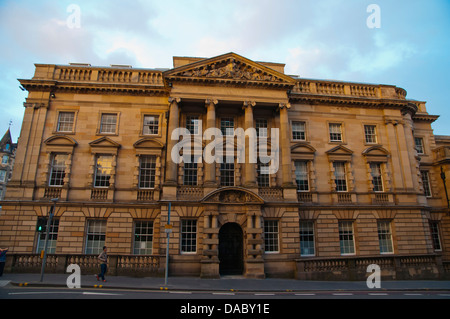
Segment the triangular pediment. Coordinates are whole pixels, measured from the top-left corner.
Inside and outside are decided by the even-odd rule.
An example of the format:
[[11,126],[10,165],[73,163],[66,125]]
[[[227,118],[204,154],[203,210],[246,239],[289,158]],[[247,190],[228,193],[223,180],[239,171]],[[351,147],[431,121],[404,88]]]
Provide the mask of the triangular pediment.
[[203,59],[196,62],[181,66],[164,72],[164,76],[172,81],[187,81],[202,82],[225,83],[231,83],[247,85],[249,84],[258,85],[267,85],[279,87],[289,86],[293,86],[296,82],[293,78],[261,64],[250,60],[234,53],[230,53],[208,59]]
[[108,147],[119,148],[121,145],[107,137],[102,137],[88,144],[92,147]]
[[77,145],[77,142],[73,139],[67,136],[63,135],[55,135],[57,136],[52,136],[45,140],[44,143],[48,146],[69,146],[73,147]]
[[345,147],[341,145],[340,145],[333,148],[326,152],[327,154],[332,155],[350,155],[354,152]]
[[335,147],[326,152],[330,161],[350,161],[352,157],[353,151],[341,145],[339,145]]

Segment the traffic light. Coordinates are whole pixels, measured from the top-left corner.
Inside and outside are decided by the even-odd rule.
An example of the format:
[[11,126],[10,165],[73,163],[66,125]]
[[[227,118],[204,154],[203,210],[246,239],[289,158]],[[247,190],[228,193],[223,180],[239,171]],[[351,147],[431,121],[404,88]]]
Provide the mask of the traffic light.
[[45,230],[46,224],[46,219],[44,218],[38,218],[36,229],[37,232],[43,232]]

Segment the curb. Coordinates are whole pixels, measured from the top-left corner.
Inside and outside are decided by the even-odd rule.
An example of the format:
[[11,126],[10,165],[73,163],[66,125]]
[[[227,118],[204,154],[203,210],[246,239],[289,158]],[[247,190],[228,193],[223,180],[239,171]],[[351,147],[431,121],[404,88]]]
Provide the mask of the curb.
[[[215,291],[218,292],[244,293],[253,292],[274,292],[283,293],[290,292],[294,293],[309,292],[323,292],[327,291],[332,292],[345,292],[349,291],[368,292],[372,292],[377,291],[382,292],[395,291],[399,292],[404,291],[437,291],[450,292],[450,288],[395,288],[359,289],[280,289],[237,289],[215,288],[183,288],[159,286],[160,287],[132,287],[120,286],[98,285],[83,285],[78,289],[94,289],[117,290],[133,290],[156,291],[180,291],[203,292]],[[38,287],[61,288],[67,288],[67,284],[32,282],[25,282],[21,283],[12,281],[8,284],[19,287]]]

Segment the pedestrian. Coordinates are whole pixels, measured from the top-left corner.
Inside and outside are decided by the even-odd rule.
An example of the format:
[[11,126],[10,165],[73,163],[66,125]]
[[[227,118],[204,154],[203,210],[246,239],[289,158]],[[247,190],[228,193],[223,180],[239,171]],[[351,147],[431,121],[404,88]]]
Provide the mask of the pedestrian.
[[104,282],[106,282],[105,277],[105,275],[107,271],[107,247],[105,246],[104,245],[103,250],[98,257],[98,258],[101,263],[101,273],[97,275],[96,274],[97,280],[103,279],[101,280]]
[[3,274],[3,271],[5,266],[6,260],[6,254],[8,250],[8,248],[0,248],[0,278]]

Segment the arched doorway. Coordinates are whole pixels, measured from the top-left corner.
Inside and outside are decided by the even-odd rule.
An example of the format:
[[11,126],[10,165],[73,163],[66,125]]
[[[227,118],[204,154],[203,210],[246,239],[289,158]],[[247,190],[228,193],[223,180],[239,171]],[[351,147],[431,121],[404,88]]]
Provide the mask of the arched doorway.
[[220,228],[219,233],[219,271],[220,275],[242,275],[244,266],[243,259],[243,232],[239,224],[235,223],[226,223]]

